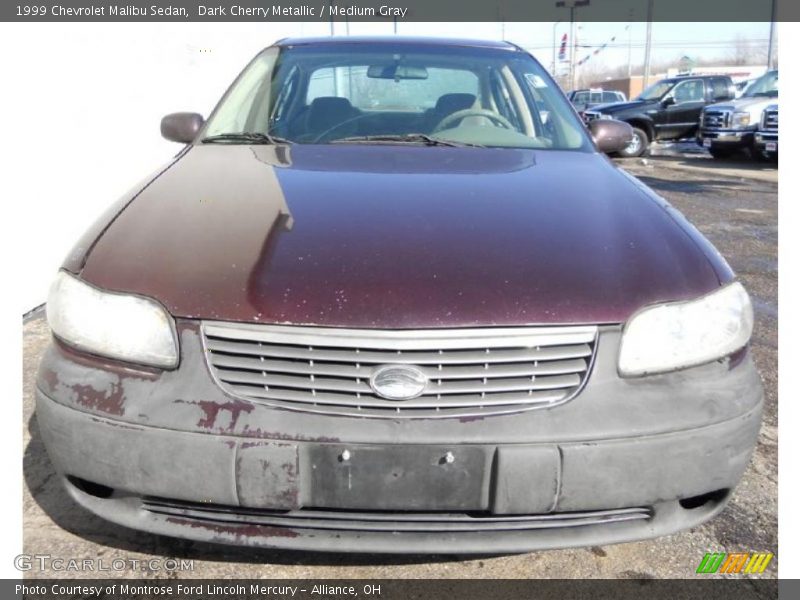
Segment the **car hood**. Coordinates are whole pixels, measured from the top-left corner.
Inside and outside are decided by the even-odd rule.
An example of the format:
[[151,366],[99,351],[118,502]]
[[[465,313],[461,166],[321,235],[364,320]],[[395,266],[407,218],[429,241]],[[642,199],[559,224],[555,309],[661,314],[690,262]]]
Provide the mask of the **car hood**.
[[156,178],[108,225],[86,259],[80,276],[97,287],[155,297],[174,315],[189,318],[352,327],[408,328],[569,323],[619,323],[645,304],[696,297],[717,287],[730,273],[704,239],[665,204],[598,153],[379,145],[245,146],[209,145],[194,147]]
[[760,111],[769,105],[777,102],[777,97],[758,96],[756,97],[742,97],[738,99],[712,104],[705,107],[705,110],[719,110],[738,111],[756,113],[760,116]]

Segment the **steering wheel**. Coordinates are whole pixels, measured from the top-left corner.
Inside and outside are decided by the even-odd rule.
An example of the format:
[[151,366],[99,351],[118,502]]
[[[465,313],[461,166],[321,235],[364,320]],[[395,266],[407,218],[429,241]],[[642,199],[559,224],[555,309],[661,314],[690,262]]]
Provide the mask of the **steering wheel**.
[[469,108],[457,111],[443,118],[433,129],[434,133],[445,129],[453,123],[468,117],[485,117],[494,122],[507,129],[515,129],[509,120],[496,112],[486,109],[479,109]]
[[316,143],[321,141],[327,136],[341,128],[358,120],[366,118],[372,115],[369,114],[359,114],[352,117],[334,125],[313,138],[312,143]]

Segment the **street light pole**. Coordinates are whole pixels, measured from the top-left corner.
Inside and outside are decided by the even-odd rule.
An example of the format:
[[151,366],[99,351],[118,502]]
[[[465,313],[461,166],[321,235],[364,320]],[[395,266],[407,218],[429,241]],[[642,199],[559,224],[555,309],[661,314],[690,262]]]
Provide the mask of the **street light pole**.
[[574,14],[575,10],[574,5],[570,7],[570,35],[572,47],[570,58],[570,89],[575,90],[576,68],[576,55],[577,46],[575,38],[575,23]]
[[772,0],[771,7],[771,19],[769,39],[768,47],[767,66],[768,70],[772,70],[774,67],[774,60],[773,53],[776,29],[776,8],[777,0]]
[[643,84],[643,89],[647,87],[649,81],[651,65],[651,46],[652,24],[653,16],[654,0],[648,0],[647,15],[647,24],[646,39],[644,65]]
[[556,3],[556,7],[566,7],[570,9],[570,34],[571,38],[570,42],[572,46],[571,48],[570,65],[570,84],[572,90],[575,86],[576,68],[576,60],[575,62],[577,46],[575,38],[575,12],[577,7],[582,6],[588,6],[591,0],[558,0]]

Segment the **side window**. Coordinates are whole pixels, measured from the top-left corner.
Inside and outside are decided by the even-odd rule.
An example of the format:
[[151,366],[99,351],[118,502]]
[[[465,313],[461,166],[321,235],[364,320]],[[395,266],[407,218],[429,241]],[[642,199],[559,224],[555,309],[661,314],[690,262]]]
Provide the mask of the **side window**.
[[591,103],[600,103],[603,101],[602,98],[602,93],[600,92],[592,92],[590,98],[591,96]]
[[344,76],[343,68],[324,67],[314,71],[309,78],[307,87],[306,104],[310,104],[315,99],[321,97],[340,96],[344,95],[341,87],[337,81]]
[[614,92],[603,92],[603,102],[615,102],[619,100],[618,95]]
[[582,105],[588,103],[589,96],[588,92],[579,92],[575,94],[573,99],[573,103]]
[[712,94],[711,92],[712,99],[725,99],[730,97],[731,95],[728,82],[725,78],[715,78],[711,80]]
[[676,104],[688,102],[701,102],[705,100],[704,83],[702,80],[690,80],[679,83],[673,90],[672,94],[675,99]]

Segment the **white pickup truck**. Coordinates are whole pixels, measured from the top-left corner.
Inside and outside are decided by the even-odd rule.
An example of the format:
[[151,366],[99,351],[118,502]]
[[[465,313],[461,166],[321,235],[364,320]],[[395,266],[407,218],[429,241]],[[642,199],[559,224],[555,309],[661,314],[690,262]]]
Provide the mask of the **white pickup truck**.
[[759,152],[755,147],[755,134],[759,127],[762,114],[768,106],[777,102],[778,92],[778,70],[773,70],[766,73],[751,84],[740,98],[706,106],[701,113],[697,137],[698,143],[707,149],[714,158],[726,158],[742,150],[752,151],[755,156]]

